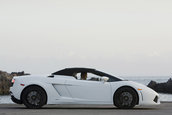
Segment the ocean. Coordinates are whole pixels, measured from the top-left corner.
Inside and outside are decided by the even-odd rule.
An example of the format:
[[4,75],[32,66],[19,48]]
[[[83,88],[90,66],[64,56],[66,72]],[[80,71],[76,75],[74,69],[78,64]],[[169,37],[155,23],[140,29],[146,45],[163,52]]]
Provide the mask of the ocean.
[[158,83],[167,82],[168,80],[168,79],[172,78],[172,76],[129,76],[125,77],[127,76],[123,76],[120,78],[125,78],[123,79],[134,81],[145,85],[149,85],[147,84],[152,80],[157,82]]
[[[153,80],[159,83],[165,82],[170,78],[172,78],[171,76],[123,76],[120,78],[125,78],[123,79],[134,81],[145,85],[149,85],[147,84],[152,80]],[[4,95],[6,96],[0,96],[0,104],[13,104],[13,102],[11,100],[9,95]],[[171,101],[172,103],[172,94],[166,94],[160,93],[160,101]]]

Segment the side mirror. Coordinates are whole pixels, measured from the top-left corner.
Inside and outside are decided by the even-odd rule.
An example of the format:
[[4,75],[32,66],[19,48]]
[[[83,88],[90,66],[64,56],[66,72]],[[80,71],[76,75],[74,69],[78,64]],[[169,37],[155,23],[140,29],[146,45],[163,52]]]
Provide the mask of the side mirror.
[[101,77],[101,81],[106,82],[110,79],[107,77]]

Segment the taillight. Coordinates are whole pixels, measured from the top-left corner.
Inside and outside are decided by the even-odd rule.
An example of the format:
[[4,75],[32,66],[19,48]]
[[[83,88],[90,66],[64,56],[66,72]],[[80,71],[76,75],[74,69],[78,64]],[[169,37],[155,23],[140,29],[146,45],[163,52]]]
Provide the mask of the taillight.
[[14,84],[15,80],[16,79],[12,79],[12,83]]
[[15,82],[15,79],[12,79],[11,84],[11,88]]

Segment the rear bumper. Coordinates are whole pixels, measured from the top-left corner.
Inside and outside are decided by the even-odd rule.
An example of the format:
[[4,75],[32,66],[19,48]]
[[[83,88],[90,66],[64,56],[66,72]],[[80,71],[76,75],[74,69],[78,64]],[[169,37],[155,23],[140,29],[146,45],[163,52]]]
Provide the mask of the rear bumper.
[[17,104],[22,104],[22,101],[17,99],[13,96],[11,92],[10,91],[11,99],[12,101]]

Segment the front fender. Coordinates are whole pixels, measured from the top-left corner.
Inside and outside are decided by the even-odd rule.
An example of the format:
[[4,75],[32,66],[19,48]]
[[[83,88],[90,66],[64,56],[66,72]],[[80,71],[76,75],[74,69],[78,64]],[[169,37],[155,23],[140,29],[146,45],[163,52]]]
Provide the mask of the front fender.
[[137,94],[139,99],[138,98],[138,103],[136,104],[141,105],[139,104],[143,102],[143,95],[141,91],[141,89],[143,86],[145,87],[147,87],[141,84],[137,85],[139,84],[131,81],[121,81],[117,82],[112,82],[111,84],[112,88],[112,92],[115,92],[113,93],[112,94],[112,101],[114,96],[114,95],[119,88],[124,87],[130,87],[135,90]]

